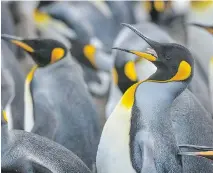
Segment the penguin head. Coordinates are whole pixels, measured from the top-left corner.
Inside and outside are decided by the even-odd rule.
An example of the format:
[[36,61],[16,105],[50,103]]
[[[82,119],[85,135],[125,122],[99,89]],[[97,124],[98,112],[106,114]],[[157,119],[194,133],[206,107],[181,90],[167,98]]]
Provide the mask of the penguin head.
[[143,35],[136,29],[130,25],[128,24],[121,24],[129,28],[133,31],[150,45],[152,49],[146,52],[142,52],[133,50],[129,50],[118,48],[113,48],[116,49],[134,54],[141,58],[145,58],[151,62],[157,67],[157,71],[148,79],[151,81],[162,82],[183,81],[187,81],[191,79],[193,75],[193,67],[194,63],[193,58],[191,54],[188,49],[183,46],[180,45],[175,43],[159,43],[148,38]]
[[202,28],[208,32],[213,36],[213,25],[209,26],[211,25],[204,25],[195,23],[191,23],[191,25],[195,25],[194,26]]
[[66,56],[67,52],[67,49],[63,44],[56,40],[50,39],[25,39],[14,37],[15,36],[6,35],[2,34],[1,38],[9,41],[17,46],[21,48],[25,51],[32,56],[33,60],[37,63],[39,67],[43,67],[56,62],[62,59]]

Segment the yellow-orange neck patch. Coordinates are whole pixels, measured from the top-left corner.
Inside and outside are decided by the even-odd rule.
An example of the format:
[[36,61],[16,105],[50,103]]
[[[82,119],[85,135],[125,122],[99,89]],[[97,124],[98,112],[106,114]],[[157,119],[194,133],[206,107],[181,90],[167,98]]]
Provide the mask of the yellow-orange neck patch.
[[124,72],[127,77],[132,81],[136,81],[137,79],[137,74],[135,66],[135,63],[132,61],[130,61],[126,63],[124,68]]
[[52,64],[56,62],[62,58],[64,56],[65,52],[63,48],[54,48],[51,55],[51,62],[50,63]]
[[31,83],[32,80],[34,76],[35,71],[38,67],[39,66],[35,65],[28,74],[26,78],[26,83],[29,83],[27,84]]
[[94,67],[96,67],[95,58],[95,54],[96,50],[94,46],[92,45],[86,45],[83,50],[84,54],[86,57]]
[[131,109],[134,103],[134,98],[135,100],[134,96],[135,96],[136,89],[141,82],[142,84],[142,81],[141,81],[137,83],[136,83],[129,88],[127,90],[124,94],[121,99],[121,104],[128,109]]
[[157,12],[163,12],[165,9],[165,5],[164,1],[159,0],[161,1],[157,1],[155,0],[154,3],[154,8],[155,8]]
[[8,122],[8,117],[7,119],[6,111],[4,109],[2,112],[4,120],[7,122]]
[[116,69],[114,67],[112,70],[112,75],[114,84],[116,84],[117,86],[118,82],[118,74]]
[[34,9],[34,19],[36,23],[44,23],[50,20],[50,18],[51,18],[48,14],[44,13],[41,12],[36,9],[35,11]]
[[25,51],[33,53],[31,52],[34,52],[34,49],[25,43],[24,43],[21,41],[16,40],[12,40],[11,42],[16,45],[24,49]]
[[205,10],[213,5],[213,0],[202,0],[200,1],[191,1],[191,5],[192,9],[199,11],[204,11]]

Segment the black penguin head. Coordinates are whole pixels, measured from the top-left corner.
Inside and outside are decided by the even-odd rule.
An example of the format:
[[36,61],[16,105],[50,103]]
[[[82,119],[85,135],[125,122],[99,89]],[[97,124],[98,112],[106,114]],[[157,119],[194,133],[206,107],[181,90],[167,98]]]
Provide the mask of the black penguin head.
[[32,56],[33,60],[37,63],[39,67],[43,67],[47,65],[52,64],[60,60],[65,57],[67,53],[67,49],[63,44],[58,41],[50,39],[24,39],[15,37],[8,35],[4,35],[4,34],[0,37],[3,39],[7,40],[23,49],[24,50],[29,54]]
[[132,30],[149,44],[153,50],[153,53],[152,51],[146,52],[141,52],[132,50],[128,50],[117,48],[113,49],[117,49],[131,53],[132,53],[142,58],[144,58],[148,60],[154,64],[157,68],[157,71],[148,79],[150,80],[162,82],[181,81],[186,81],[191,79],[193,75],[193,66],[194,62],[191,54],[188,49],[183,46],[179,45],[175,43],[166,43],[164,44],[156,42],[144,36],[136,29],[130,25],[128,24],[121,24],[131,29]]

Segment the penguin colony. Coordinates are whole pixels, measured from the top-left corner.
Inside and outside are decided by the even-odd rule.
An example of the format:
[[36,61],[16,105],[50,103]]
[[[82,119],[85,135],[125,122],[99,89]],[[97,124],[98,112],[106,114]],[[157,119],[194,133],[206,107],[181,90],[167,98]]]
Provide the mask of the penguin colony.
[[213,173],[213,22],[213,1],[189,1],[185,4],[177,1],[144,1],[140,2],[124,1],[15,1],[11,2],[7,1],[1,3],[2,7],[1,20],[2,24],[1,37],[1,89],[2,93],[1,102],[1,172],[8,173],[110,173]]

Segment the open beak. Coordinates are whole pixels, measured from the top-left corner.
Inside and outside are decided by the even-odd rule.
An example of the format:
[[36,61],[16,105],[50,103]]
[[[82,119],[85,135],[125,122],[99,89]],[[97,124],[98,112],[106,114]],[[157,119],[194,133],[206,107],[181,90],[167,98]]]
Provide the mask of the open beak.
[[22,38],[17,37],[5,34],[3,34],[2,33],[1,38],[14,44],[19,47],[20,47],[26,51],[32,53],[34,52],[34,49],[26,43],[24,41]]
[[[147,59],[149,61],[153,62],[157,61],[158,57],[153,53],[149,51],[145,52],[143,52],[132,50],[128,50],[120,48],[115,47],[111,49],[115,49],[130,53],[134,54],[141,58]],[[156,52],[159,50],[160,50],[160,45],[161,47],[160,43],[154,41],[148,38],[143,35],[142,34],[142,33],[132,26],[128,24],[122,23],[121,25],[125,26],[132,30],[134,32],[150,45],[152,49]]]

